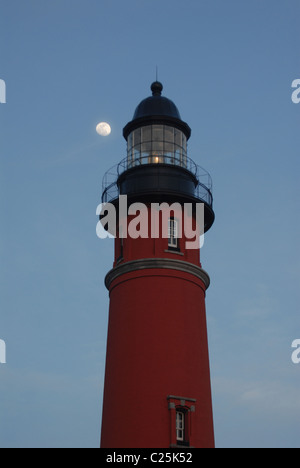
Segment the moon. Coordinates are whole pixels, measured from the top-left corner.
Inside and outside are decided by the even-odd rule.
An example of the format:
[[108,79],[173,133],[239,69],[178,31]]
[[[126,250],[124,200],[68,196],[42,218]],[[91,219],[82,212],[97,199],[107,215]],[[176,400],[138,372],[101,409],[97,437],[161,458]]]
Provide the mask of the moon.
[[96,131],[99,135],[104,136],[108,136],[111,132],[111,128],[109,124],[105,122],[100,122],[96,127]]

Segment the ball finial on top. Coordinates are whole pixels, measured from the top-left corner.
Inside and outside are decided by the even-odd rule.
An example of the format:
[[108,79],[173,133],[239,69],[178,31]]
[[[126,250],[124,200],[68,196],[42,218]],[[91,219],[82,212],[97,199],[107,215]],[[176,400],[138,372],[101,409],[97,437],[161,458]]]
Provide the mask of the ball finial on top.
[[158,81],[156,81],[151,85],[151,89],[153,96],[160,96],[162,92],[163,88],[163,84]]

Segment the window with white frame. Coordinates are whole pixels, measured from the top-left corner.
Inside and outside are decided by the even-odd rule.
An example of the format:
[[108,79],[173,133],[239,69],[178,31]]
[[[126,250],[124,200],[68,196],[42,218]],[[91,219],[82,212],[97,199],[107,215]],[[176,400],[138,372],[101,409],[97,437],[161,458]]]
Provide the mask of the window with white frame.
[[176,413],[176,437],[177,441],[182,442],[185,440],[185,412],[181,411],[182,410],[177,410]]
[[178,235],[178,222],[176,219],[172,218],[169,219],[168,232],[168,247],[172,249],[177,249],[179,248]]
[[170,447],[178,447],[176,446],[190,447],[193,441],[192,434],[192,429],[194,422],[194,414],[196,410],[196,400],[192,398],[186,398],[181,396],[167,395],[168,404],[168,408],[170,412],[171,436]]

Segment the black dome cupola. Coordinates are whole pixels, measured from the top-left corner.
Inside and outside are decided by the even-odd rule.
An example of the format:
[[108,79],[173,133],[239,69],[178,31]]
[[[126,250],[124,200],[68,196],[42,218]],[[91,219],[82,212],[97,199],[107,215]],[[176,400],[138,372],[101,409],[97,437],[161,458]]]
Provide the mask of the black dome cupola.
[[148,116],[158,115],[156,116],[166,116],[174,118],[181,120],[179,112],[175,104],[169,99],[165,97],[161,96],[163,88],[163,85],[159,82],[154,82],[151,86],[152,96],[149,97],[143,100],[137,107],[132,120]]
[[162,95],[163,85],[157,81],[151,84],[152,96],[148,97],[140,102],[135,111],[132,121],[126,125],[123,131],[124,138],[127,140],[128,136],[131,132],[133,130],[141,126],[153,123],[160,124],[164,124],[172,126],[183,132],[187,140],[190,138],[191,130],[187,123],[181,120],[180,114],[174,102]]

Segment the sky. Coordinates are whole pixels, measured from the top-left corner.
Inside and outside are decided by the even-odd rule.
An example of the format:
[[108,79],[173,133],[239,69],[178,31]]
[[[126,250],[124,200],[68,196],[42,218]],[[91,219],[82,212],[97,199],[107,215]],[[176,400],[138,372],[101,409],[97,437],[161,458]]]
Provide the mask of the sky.
[[[212,280],[206,299],[216,447],[299,447],[300,393],[300,365],[292,362],[292,342],[300,337],[299,175],[300,105],[292,102],[292,81],[300,78],[299,45],[300,0],[185,0],[109,0],[0,0],[0,78],[6,82],[6,104],[0,104],[0,338],[6,345],[6,364],[0,364],[0,447],[99,447],[109,300],[103,280],[113,261],[113,240],[100,240],[96,235],[96,209],[101,200],[103,173],[126,156],[126,143],[121,130],[130,121],[139,102],[151,94],[150,87],[158,66],[158,77],[164,86],[163,95],[174,101],[183,118],[193,129],[187,154],[212,175],[216,222],[205,237],[200,261]],[[108,137],[100,137],[94,129],[100,121],[107,121],[113,130]]]

